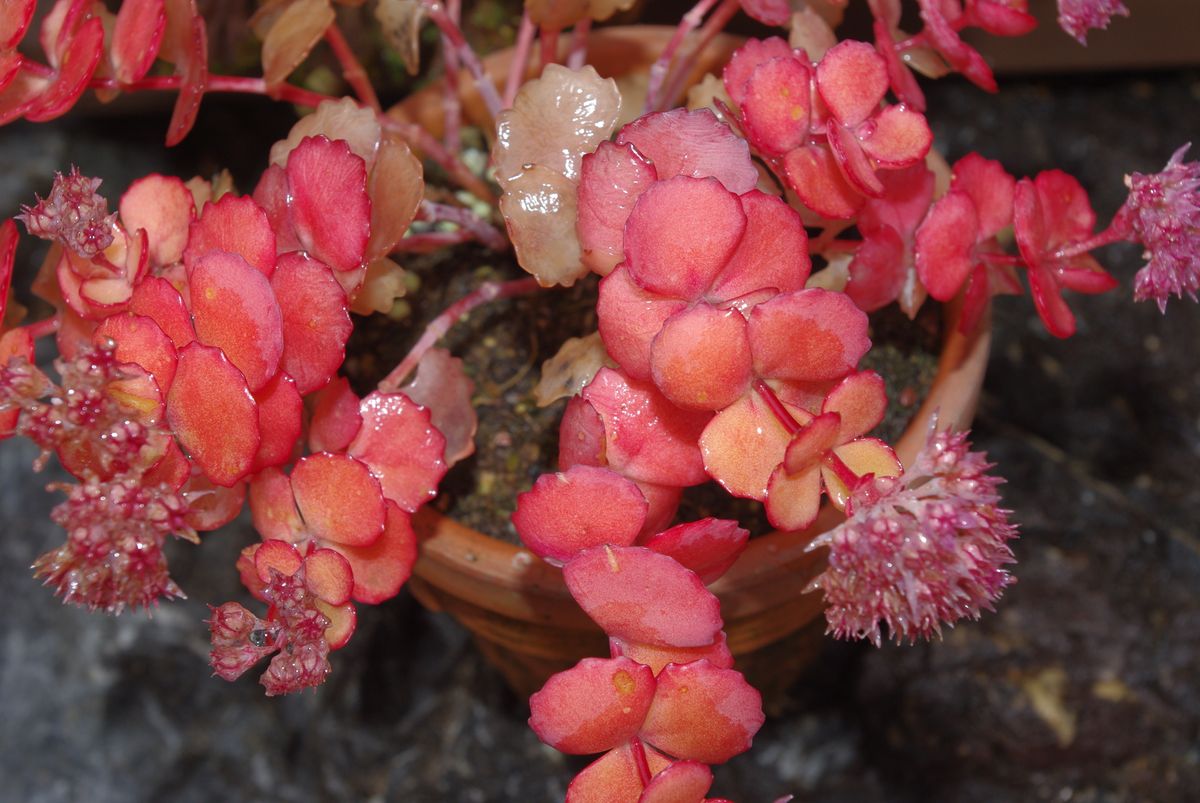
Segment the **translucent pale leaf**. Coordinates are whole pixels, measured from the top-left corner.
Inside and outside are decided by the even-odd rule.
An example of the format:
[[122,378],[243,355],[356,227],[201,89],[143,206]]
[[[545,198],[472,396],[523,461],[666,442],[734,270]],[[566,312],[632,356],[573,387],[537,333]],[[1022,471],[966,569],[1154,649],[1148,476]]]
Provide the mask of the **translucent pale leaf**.
[[404,393],[414,402],[428,409],[434,426],[446,440],[444,461],[451,466],[475,452],[474,436],[478,427],[478,420],[472,401],[475,386],[464,370],[462,360],[452,356],[446,349],[432,348],[424,354],[419,362],[414,380],[404,388]]
[[180,260],[189,235],[189,227],[196,214],[192,194],[178,177],[150,174],[133,182],[121,197],[119,207],[121,221],[129,230],[146,229],[149,242],[149,258],[155,265],[165,266]]
[[277,142],[271,146],[269,158],[271,164],[285,168],[290,152],[296,148],[305,137],[321,135],[330,140],[345,140],[351,151],[370,165],[374,163],[380,143],[382,131],[377,115],[370,109],[357,103],[349,97],[322,101],[313,112],[301,118],[293,125],[286,138]]
[[406,143],[394,136],[386,135],[380,143],[379,152],[368,177],[368,192],[371,204],[370,234],[366,250],[366,260],[372,261],[387,255],[404,235],[416,214],[424,194],[423,164],[413,154]]
[[576,233],[576,188],[574,183],[559,172],[541,165],[533,165],[511,177],[506,183],[499,205],[519,263],[524,270],[537,278],[539,284],[546,287],[557,285],[570,286],[589,271],[581,260],[581,252]]
[[301,64],[335,18],[335,14],[328,0],[293,0],[284,10],[275,21],[263,42],[262,57],[264,79],[269,87],[281,83]]

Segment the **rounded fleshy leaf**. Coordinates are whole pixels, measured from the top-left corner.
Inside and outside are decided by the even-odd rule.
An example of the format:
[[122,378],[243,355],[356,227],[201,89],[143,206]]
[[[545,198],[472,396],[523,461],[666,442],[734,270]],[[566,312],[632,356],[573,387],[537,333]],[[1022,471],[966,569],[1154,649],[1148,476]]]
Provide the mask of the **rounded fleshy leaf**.
[[974,264],[971,254],[979,229],[976,209],[970,197],[964,192],[951,191],[935,203],[915,234],[914,256],[919,278],[931,296],[940,301],[948,301],[958,293]]
[[122,4],[116,15],[110,50],[115,78],[122,83],[131,83],[144,77],[153,64],[165,30],[166,16],[163,0],[131,0]]
[[308,440],[309,449],[314,452],[326,451],[336,452],[345,450],[361,428],[362,420],[359,411],[360,400],[351,389],[348,380],[343,377],[336,377],[316,394],[312,417],[309,423]]
[[835,412],[824,412],[805,424],[792,438],[788,445],[782,465],[789,474],[796,474],[807,470],[818,463],[831,448],[839,443],[839,435],[842,428],[842,418]]
[[[872,474],[877,477],[898,476],[902,473],[902,467],[893,450],[883,441],[873,438],[861,438],[834,448],[835,455],[855,474],[860,477]],[[827,467],[822,467],[822,476],[828,496],[833,504],[840,509],[844,508],[850,497],[850,491],[835,473]]]
[[402,393],[373,392],[362,400],[359,411],[363,424],[358,434],[349,446],[349,453],[365,462],[380,482],[384,497],[393,501],[410,513],[435,496],[437,486],[446,471],[444,459],[445,439],[432,423],[429,412]]
[[272,163],[262,174],[252,196],[254,200],[266,213],[272,229],[275,233],[277,251],[282,252],[300,250],[302,246],[293,225],[288,204],[289,192],[285,168]]
[[567,754],[586,754],[602,752],[621,745],[636,735],[642,724],[655,693],[655,679],[649,668],[623,657],[606,659],[585,658],[572,668],[551,677],[541,689],[530,697],[530,726],[542,741]]
[[539,380],[533,391],[535,401],[539,407],[546,407],[559,399],[570,398],[578,394],[582,389],[609,360],[599,331],[583,337],[573,337],[566,340],[552,358],[543,362]]
[[370,234],[366,250],[366,261],[372,262],[389,254],[403,236],[416,215],[424,194],[423,166],[404,141],[390,135],[383,138],[368,180],[368,193],[370,201]]
[[667,666],[658,676],[658,687],[641,733],[642,737],[663,751],[678,758],[712,764],[722,763],[750,748],[753,736],[764,722],[760,693],[749,685],[738,671],[713,667],[703,660],[692,664]]
[[356,628],[356,609],[351,601],[338,606],[331,605],[320,599],[316,599],[314,602],[317,609],[330,620],[330,624],[325,629],[324,636],[332,651],[342,648],[348,643]]
[[286,166],[289,154],[307,137],[321,135],[330,140],[345,140],[353,153],[362,158],[367,165],[374,165],[381,144],[382,130],[378,116],[370,108],[360,105],[348,97],[322,101],[313,112],[300,118],[291,128],[286,138],[271,145],[269,160],[272,165]]
[[220,349],[194,342],[179,351],[175,379],[167,396],[166,419],[183,448],[210,480],[219,485],[231,486],[250,471],[261,440],[256,405],[242,373],[232,364]]
[[304,396],[324,386],[342,364],[345,354],[345,344],[352,330],[345,294],[328,266],[299,252],[291,252],[280,256],[270,286],[280,309],[283,346],[280,367],[295,379],[298,391]]
[[[144,486],[148,487],[160,484],[166,485],[177,492],[190,477],[192,467],[174,440],[169,440],[166,445],[165,453],[152,468],[142,475],[142,482]],[[0,425],[0,435],[4,427]]]
[[738,198],[712,178],[699,179],[677,176],[668,180],[656,182],[638,198],[625,226],[625,250],[631,276],[638,285],[651,292],[670,297],[689,300],[697,298],[707,290],[724,267],[740,241],[746,226],[746,218]]
[[257,473],[249,484],[249,503],[253,525],[264,540],[273,539],[295,543],[304,536],[304,524],[296,507],[290,479],[279,468],[269,467]]
[[871,45],[856,40],[844,40],[829,50],[817,65],[816,79],[821,98],[834,118],[843,125],[853,127],[867,119],[878,107],[888,88],[887,65]]
[[713,782],[712,770],[705,764],[695,761],[678,761],[673,763],[652,778],[637,803],[702,803]]
[[811,262],[808,252],[808,238],[799,214],[783,201],[754,189],[739,197],[747,220],[747,227],[740,243],[707,296],[711,300],[729,301],[766,288],[782,293],[803,289],[811,271]]
[[759,150],[778,157],[807,142],[810,125],[812,68],[798,58],[788,56],[767,61],[756,68],[745,85],[742,105],[743,119],[747,135]]
[[581,251],[576,232],[576,187],[574,182],[555,170],[535,164],[509,178],[498,204],[521,267],[536,278],[542,287],[558,285],[570,286],[589,271],[581,260]]
[[354,575],[353,600],[369,604],[378,604],[395,596],[411,574],[417,558],[417,538],[411,524],[410,515],[401,509],[393,502],[386,501],[386,519],[383,533],[369,546],[357,547],[340,544],[336,548],[350,563]]
[[885,188],[876,171],[875,166],[866,154],[856,133],[849,128],[831,123],[827,128],[827,140],[838,167],[850,186],[862,193],[876,198],[884,196]]
[[349,601],[354,584],[351,566],[340,552],[327,548],[319,548],[304,558],[305,578],[307,589],[329,605],[340,606]]
[[985,158],[977,153],[971,153],[954,163],[951,189],[964,191],[972,199],[979,222],[979,236],[984,239],[991,237],[1012,224],[1013,208],[1013,197],[1016,181],[999,162]]
[[199,341],[220,348],[243,374],[250,391],[258,391],[275,373],[279,366],[284,346],[281,313],[270,283],[265,276],[236,254],[219,251],[213,251],[198,259],[194,265],[189,281],[189,288],[193,321]]
[[666,321],[651,345],[651,370],[655,384],[669,400],[683,408],[717,410],[729,406],[748,391],[752,375],[751,355],[746,320],[738,310],[721,310],[701,303],[674,315]]
[[301,459],[292,471],[291,480],[297,507],[309,534],[324,541],[353,546],[368,546],[381,536],[385,522],[385,506],[380,484],[364,462],[344,454],[319,453]]
[[168,281],[156,276],[149,276],[140,282],[134,290],[128,310],[132,313],[150,318],[168,335],[177,349],[182,348],[195,340],[195,334],[190,314],[181,295]]
[[705,428],[699,442],[705,467],[709,475],[731,494],[738,497],[762,500],[766,497],[768,484],[771,474],[783,459],[790,437],[787,431],[757,394],[750,394],[718,413]]
[[750,534],[735,521],[709,518],[699,520],[678,525],[653,536],[643,544],[647,548],[670,557],[697,574],[704,583],[708,584],[720,577],[737,559],[745,547]]
[[268,32],[263,42],[262,57],[264,79],[268,87],[281,83],[302,63],[330,25],[335,21],[335,13],[328,0],[295,0],[286,5]]
[[604,544],[627,546],[632,544],[642,528],[648,506],[643,494],[632,481],[606,468],[577,465],[557,474],[543,474],[529,491],[519,495],[512,521],[521,539],[530,550],[554,565],[561,565],[584,549]]
[[577,395],[568,401],[560,423],[560,429],[558,461],[560,468],[564,470],[576,465],[603,466],[607,464],[606,451],[606,439],[603,421],[592,405]]
[[183,259],[190,275],[198,260],[214,250],[237,254],[269,279],[275,269],[276,251],[276,238],[266,211],[251,197],[226,194],[214,203],[205,204],[198,219],[191,224]]
[[367,177],[365,164],[361,158],[353,153],[345,141],[331,141],[322,136],[305,138],[289,155],[285,173],[290,200],[291,220],[300,242],[309,255],[339,271],[355,270],[363,263],[370,231],[371,205],[367,190]]
[[208,80],[207,30],[204,18],[199,15],[194,0],[166,0],[167,25],[161,50],[164,57],[175,62],[176,73],[182,78],[166,136],[166,146],[172,147],[182,141],[194,125]]
[[104,32],[100,17],[90,17],[79,26],[61,51],[61,61],[49,84],[38,95],[30,108],[23,115],[32,122],[45,122],[56,118],[67,112],[79,99],[96,69],[103,54]]
[[150,174],[133,182],[121,197],[119,207],[121,222],[129,230],[145,229],[149,243],[149,258],[155,265],[164,266],[180,261],[189,236],[189,228],[195,216],[195,207],[192,194],[178,177]]
[[813,524],[820,511],[822,473],[820,465],[810,465],[792,473],[786,465],[780,465],[773,472],[768,483],[765,507],[768,519],[772,526],[785,531],[803,530]]
[[924,159],[932,144],[932,133],[924,115],[901,106],[889,106],[876,116],[871,133],[862,140],[863,150],[882,167],[895,169],[914,164]]
[[181,489],[181,493],[188,502],[188,510],[184,520],[186,524],[196,530],[201,532],[219,529],[234,520],[242,510],[245,500],[247,482],[239,481],[228,487],[216,486],[202,474],[192,474]]
[[712,644],[722,627],[719,602],[703,585],[698,576],[671,558],[642,547],[614,547],[605,545],[586,549],[564,566],[563,577],[572,595],[588,615],[608,634],[621,639],[663,646],[700,647]]
[[496,140],[492,153],[497,179],[503,186],[526,170],[528,165],[538,165],[561,174],[573,182],[579,179],[581,158],[610,136],[621,108],[621,98],[615,80],[601,78],[590,64],[576,71],[557,64],[547,64],[539,78],[524,83],[516,96],[512,108],[501,113],[497,120]]
[[726,635],[722,630],[714,642],[708,646],[690,648],[657,646],[610,637],[610,644],[621,654],[649,667],[657,675],[666,665],[671,663],[684,664],[703,659],[715,666],[723,668],[731,668],[734,664],[734,658],[728,647]]
[[619,145],[603,141],[594,153],[583,156],[577,196],[577,219],[576,228],[584,264],[591,270],[603,276],[608,275],[624,258],[624,229],[626,221],[638,198],[657,178],[656,170],[629,144]]
[[676,176],[686,176],[695,178],[714,177],[731,192],[739,195],[754,188],[758,182],[758,173],[751,161],[747,142],[735,134],[708,109],[689,111],[681,108],[665,112],[646,114],[621,129],[615,140],[617,145],[632,144],[640,154],[651,162],[660,181]]
[[819,215],[833,219],[849,219],[854,217],[865,201],[865,197],[846,181],[830,149],[826,146],[810,145],[790,151],[784,158],[783,167],[788,185],[808,208]]
[[781,295],[754,308],[750,316],[748,330],[756,374],[763,377],[808,382],[840,378],[850,372],[870,347],[866,316],[846,295],[815,288]]
[[882,421],[887,407],[887,398],[883,377],[872,371],[861,371],[848,376],[830,391],[822,407],[823,412],[837,413],[840,418],[839,443],[865,435]]
[[615,470],[636,481],[685,487],[703,482],[706,478],[697,441],[710,417],[707,412],[682,410],[671,404],[653,385],[633,380],[605,367],[580,395],[594,407],[604,424],[606,440],[605,451],[607,461]]
[[[578,773],[567,788],[566,803],[636,803],[643,790],[643,785],[630,743],[625,743],[611,750]],[[648,745],[643,747],[651,773],[660,772],[670,764],[670,760]]]
[[666,298],[643,289],[633,279],[627,266],[620,265],[600,282],[597,312],[600,333],[607,353],[628,374],[635,379],[646,380],[651,378],[651,343],[667,319],[687,307],[687,301]]
[[302,430],[303,402],[293,379],[285,373],[279,372],[254,394],[259,416],[259,423],[262,440],[254,462],[254,471],[269,466],[275,466],[290,462]]
[[747,83],[754,72],[759,66],[773,59],[782,58],[795,58],[796,54],[786,40],[779,37],[772,37],[765,39],[750,39],[735,52],[723,71],[722,78],[726,91],[735,104],[740,107],[744,104]]
[[304,563],[304,559],[292,544],[278,540],[267,540],[260,544],[254,554],[254,565],[258,579],[264,583],[269,583],[272,578],[272,572],[276,572],[285,577],[292,577]]
[[99,344],[109,338],[116,343],[115,357],[121,362],[134,363],[149,373],[154,379],[162,393],[167,393],[173,381],[178,361],[177,352],[171,340],[150,317],[124,313],[106,317],[93,334],[93,342]]
[[424,354],[418,363],[415,378],[404,389],[404,393],[414,402],[428,409],[432,423],[446,440],[444,460],[451,466],[475,452],[474,437],[479,424],[472,401],[475,386],[464,370],[462,359],[453,357],[447,349],[433,348]]
[[16,0],[5,4],[0,11],[0,49],[14,48],[21,42],[33,17],[37,5],[36,0]]

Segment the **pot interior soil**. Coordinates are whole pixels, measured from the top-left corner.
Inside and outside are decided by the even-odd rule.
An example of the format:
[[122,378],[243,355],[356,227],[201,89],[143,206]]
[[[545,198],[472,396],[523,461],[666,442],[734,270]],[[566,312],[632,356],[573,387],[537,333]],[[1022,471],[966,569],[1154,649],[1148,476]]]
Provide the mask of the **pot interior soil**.
[[[476,387],[474,400],[479,420],[475,454],[455,466],[442,482],[434,506],[466,526],[517,545],[519,540],[510,521],[518,493],[528,490],[541,473],[557,470],[558,428],[566,399],[539,409],[532,394],[540,376],[542,363],[554,355],[566,340],[596,331],[596,276],[589,276],[570,288],[554,288],[523,297],[495,301],[479,308],[454,326],[441,344],[462,360]],[[412,303],[401,298],[390,316],[376,315],[357,324],[348,347],[346,370],[358,393],[365,393],[398,362],[434,316],[483,282],[525,276],[511,256],[467,245],[445,252],[410,259],[405,266],[410,274]],[[940,307],[928,302],[913,322],[892,305],[870,316],[873,347],[860,366],[883,374],[890,403],[887,415],[875,434],[890,442],[897,440],[925,396],[936,372],[942,317]],[[759,502],[731,498],[712,482],[685,492],[678,520],[712,516],[736,519],[755,536],[772,531]],[[469,275],[452,268],[462,264],[481,265]]]

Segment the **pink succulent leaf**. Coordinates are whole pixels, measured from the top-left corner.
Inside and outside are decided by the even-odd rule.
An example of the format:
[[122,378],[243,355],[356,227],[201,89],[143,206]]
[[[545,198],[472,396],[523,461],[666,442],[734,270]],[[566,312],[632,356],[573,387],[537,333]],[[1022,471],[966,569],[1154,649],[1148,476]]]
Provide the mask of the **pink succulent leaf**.
[[1134,172],[1125,178],[1131,193],[1117,217],[1130,229],[1131,237],[1144,244],[1147,263],[1136,275],[1134,295],[1137,300],[1155,299],[1161,312],[1165,310],[1168,297],[1173,294],[1181,298],[1186,294],[1194,301],[1200,288],[1200,161],[1183,162],[1190,143],[1176,150],[1161,173],[1147,175]]
[[739,104],[742,114],[742,123],[748,139],[759,151],[774,156],[780,156],[807,142],[812,112],[812,69],[809,64],[789,54],[785,57],[772,59],[760,64],[750,75],[744,86],[744,98]]
[[301,243],[308,254],[338,271],[354,270],[362,264],[370,231],[370,199],[367,192],[367,175],[364,161],[352,152],[345,141],[331,141],[322,136],[304,138],[298,147],[289,154],[286,172],[291,219]]
[[610,637],[610,646],[615,650],[614,654],[623,655],[649,667],[657,676],[667,664],[685,664],[704,659],[714,666],[728,669],[734,666],[734,658],[728,647],[726,635],[722,630],[712,644],[697,648],[666,647],[625,640],[620,638]]
[[[168,42],[166,35],[162,46],[164,53],[169,47],[173,52],[176,74],[182,78],[166,137],[166,146],[172,147],[182,141],[194,126],[203,95],[207,88],[208,74],[208,57],[207,30],[205,20],[197,11],[195,0],[166,0],[167,32],[178,31],[178,41]],[[187,17],[173,23],[172,16]]]
[[583,263],[594,272],[606,277],[624,258],[624,226],[637,199],[657,178],[656,171],[631,144],[619,145],[603,141],[595,152],[583,156],[576,203],[578,215],[576,225]]
[[262,174],[252,196],[254,201],[266,212],[271,228],[275,233],[276,247],[279,252],[298,251],[303,248],[292,222],[288,206],[288,188],[287,175],[284,167],[277,164],[270,164]]
[[864,312],[872,312],[882,308],[897,299],[903,290],[907,274],[905,242],[892,226],[883,225],[869,230],[856,250],[848,268],[848,280],[843,292]]
[[645,497],[633,482],[606,468],[576,465],[563,472],[541,475],[530,491],[518,495],[516,509],[512,517],[513,523],[524,544],[536,554],[554,565],[561,565],[585,549],[605,544],[629,547],[641,531],[648,507]]
[[743,107],[746,97],[746,86],[752,75],[759,66],[773,59],[786,58],[797,58],[796,54],[786,40],[779,37],[772,37],[765,39],[750,39],[735,52],[723,70],[722,79],[727,93],[737,107]]
[[883,195],[884,187],[855,132],[843,126],[831,125],[826,132],[830,148],[838,167],[849,184],[859,192],[871,197],[879,197]]
[[999,162],[985,158],[976,153],[971,153],[954,163],[951,188],[962,191],[971,197],[979,218],[982,239],[993,237],[1012,224],[1012,208],[1015,183],[1014,177],[1007,173]]
[[740,194],[754,188],[758,182],[758,173],[751,160],[746,141],[735,134],[708,109],[695,110],[675,109],[670,111],[644,115],[621,129],[614,140],[617,145],[632,144],[639,154],[651,162],[660,181],[679,176],[698,178],[714,177],[731,193]]
[[853,40],[844,40],[829,50],[816,67],[816,85],[821,97],[833,118],[843,126],[854,128],[874,114],[887,91],[888,83],[886,64],[869,44]]
[[220,251],[211,251],[196,261],[189,278],[190,306],[198,340],[202,343],[220,348],[234,366],[242,372],[251,391],[256,392],[277,372],[284,347],[281,312],[271,285],[267,278],[236,254]]
[[794,473],[789,471],[786,464],[779,464],[771,474],[767,486],[765,505],[768,520],[772,526],[785,531],[803,530],[812,525],[820,511],[822,484],[822,473],[819,465],[811,465]]
[[380,482],[385,498],[395,502],[403,509],[411,513],[435,496],[437,486],[447,469],[444,461],[445,439],[432,423],[429,411],[415,403],[402,393],[383,393],[376,391],[363,398],[360,408],[363,426],[348,448],[349,453],[366,463]]
[[681,524],[659,533],[646,541],[644,546],[656,552],[672,557],[682,565],[696,573],[705,584],[713,582],[732,566],[745,547],[750,534],[735,521],[710,518],[700,520]]
[[252,521],[255,528],[265,541],[272,539],[294,543],[303,537],[304,525],[296,506],[290,478],[278,468],[270,467],[257,473],[250,482],[248,495]]
[[530,726],[542,741],[567,754],[586,754],[604,752],[628,742],[640,729],[655,693],[655,678],[649,668],[623,656],[609,659],[585,658],[572,668],[551,677],[542,688],[530,698]]
[[152,375],[161,393],[168,392],[173,381],[178,363],[177,352],[171,340],[155,322],[149,317],[127,313],[120,313],[104,319],[93,335],[93,343],[99,345],[109,339],[116,344],[115,356],[119,361],[136,365]]
[[655,384],[671,402],[683,408],[715,411],[727,407],[747,392],[752,378],[750,346],[746,320],[738,310],[720,310],[701,302],[677,313],[665,321],[661,330],[651,343],[651,372]]
[[0,49],[6,49],[15,48],[23,38],[33,17],[37,5],[36,0],[16,0],[15,2],[7,3],[0,10]]
[[119,207],[121,221],[128,230],[145,229],[149,240],[150,260],[154,265],[164,267],[180,260],[189,236],[189,228],[195,216],[195,206],[192,194],[178,177],[150,174],[133,182],[121,197]]
[[306,585],[308,590],[328,605],[339,606],[346,604],[350,599],[354,581],[351,565],[340,552],[327,548],[318,548],[305,556],[304,561]]
[[594,466],[607,466],[606,445],[606,434],[603,420],[591,404],[578,395],[569,399],[560,422],[560,428],[558,462],[560,469],[565,470],[577,465]]
[[129,312],[151,318],[169,336],[177,349],[186,346],[196,338],[190,312],[178,291],[167,280],[154,276],[148,276],[135,286],[129,305]]
[[256,405],[242,374],[227,358],[220,349],[194,342],[179,351],[177,372],[166,400],[166,420],[182,446],[191,458],[214,483],[229,487],[244,477],[250,470],[261,441]]
[[269,583],[273,572],[290,577],[303,565],[303,558],[294,545],[281,540],[265,540],[254,553],[254,564],[256,575],[261,583]]
[[1058,338],[1067,338],[1074,334],[1076,327],[1076,318],[1061,296],[1062,289],[1051,272],[1042,265],[1030,266],[1028,273],[1031,295],[1038,313],[1048,332]]
[[973,199],[965,192],[951,191],[937,201],[916,233],[914,249],[915,263],[921,282],[935,299],[945,302],[956,296],[976,264],[972,250],[979,238],[979,221]]
[[803,289],[811,271],[811,260],[808,253],[808,238],[799,214],[782,200],[753,189],[739,197],[747,222],[742,240],[705,297],[714,302],[732,300],[766,288],[781,293]]
[[994,35],[1005,36],[1020,36],[1031,32],[1037,25],[1037,18],[1028,12],[1026,0],[1014,3],[1003,0],[967,0],[966,13],[967,24],[977,26]]
[[870,348],[866,315],[843,294],[813,288],[780,295],[754,308],[749,321],[749,333],[755,371],[761,377],[800,381],[813,381],[837,379],[849,373]]
[[878,478],[853,492],[846,523],[816,538],[811,548],[829,547],[829,567],[811,585],[824,591],[829,632],[841,638],[865,638],[878,645],[882,639],[881,624],[896,642],[930,638],[962,618],[978,618],[983,609],[989,609],[1013,579],[1003,567],[1014,560],[1008,543],[1017,533],[1000,503],[997,487],[1002,481],[986,472],[991,468],[984,454],[970,451],[965,432],[933,434],[923,450],[902,477]]
[[902,60],[897,48],[893,32],[896,24],[887,22],[877,14],[873,26],[875,38],[876,50],[885,61],[891,90],[901,101],[914,110],[923,113],[927,107],[924,94],[912,72]]
[[[567,788],[566,803],[636,803],[644,789],[632,743],[627,742],[612,749],[578,773]],[[670,760],[649,746],[642,745],[651,774],[661,771],[671,764]]]
[[243,479],[228,487],[215,484],[203,474],[196,473],[189,476],[180,491],[189,504],[185,520],[188,526],[202,532],[215,530],[226,525],[239,515],[244,505],[247,483]]
[[284,372],[279,372],[253,395],[258,409],[259,425],[262,438],[252,471],[257,471],[268,466],[277,466],[291,461],[302,430],[303,402],[293,379]]
[[852,219],[865,201],[864,195],[846,180],[831,149],[826,145],[811,145],[790,151],[783,159],[783,173],[788,185],[808,208],[819,215],[833,219]]
[[535,164],[509,178],[505,183],[499,206],[520,266],[543,286],[571,286],[588,272],[576,234],[577,204],[577,183],[554,169]]
[[698,576],[671,558],[642,547],[614,547],[606,545],[586,549],[564,566],[563,575],[570,592],[586,613],[610,636],[660,646],[701,647],[712,644],[722,627],[718,600],[704,587]]
[[600,333],[607,353],[629,376],[639,380],[648,380],[652,377],[651,360],[651,343],[669,318],[687,307],[687,301],[667,298],[644,289],[635,282],[627,265],[620,265],[600,282],[597,315]]
[[696,299],[710,287],[735,250],[746,227],[746,218],[737,196],[727,190],[716,179],[677,176],[655,183],[639,197],[625,225],[625,253],[631,276],[639,286],[653,293],[687,300]]
[[788,0],[744,0],[741,4],[746,13],[758,21],[767,25],[776,26],[786,26],[790,21],[792,10]]
[[19,234],[14,219],[6,219],[0,226],[0,326],[3,325],[9,295],[11,287],[16,248],[19,240]]
[[328,266],[299,252],[289,252],[280,256],[270,284],[280,310],[283,348],[279,366],[295,379],[300,395],[306,395],[324,386],[344,361],[345,346],[352,329],[345,294]]
[[924,115],[903,106],[892,105],[887,107],[875,117],[862,141],[863,149],[880,167],[897,169],[922,162],[932,145],[932,134]]
[[426,352],[419,361],[415,378],[403,391],[414,402],[429,409],[432,423],[446,439],[445,458],[448,467],[475,453],[474,435],[478,427],[478,419],[471,401],[475,386],[464,370],[462,360],[454,357],[445,349],[433,348]]
[[841,442],[842,418],[837,412],[823,412],[801,427],[793,436],[788,445],[782,464],[790,475],[807,471],[819,463],[828,451]]
[[411,525],[411,516],[390,500],[386,502],[386,518],[383,532],[374,542],[367,546],[335,545],[336,550],[343,555],[353,569],[353,600],[369,604],[378,604],[394,597],[410,576],[418,556],[416,535]]
[[310,535],[323,541],[358,547],[369,546],[380,537],[384,529],[386,512],[383,494],[378,481],[364,462],[344,454],[317,453],[300,459],[292,471],[291,482],[298,510]]
[[887,407],[887,400],[883,378],[873,371],[861,371],[848,376],[832,389],[826,398],[822,408],[823,413],[836,413],[840,418],[839,444],[865,435],[882,421]]
[[1083,45],[1087,44],[1087,35],[1090,29],[1106,30],[1113,16],[1129,16],[1129,10],[1121,0],[1058,0],[1058,15],[1057,20],[1061,28]]
[[668,665],[658,676],[658,685],[640,736],[660,750],[681,759],[719,765],[750,748],[753,737],[764,722],[761,695],[735,670],[718,668],[703,660],[685,665]]
[[978,51],[966,44],[959,36],[945,16],[941,0],[918,0],[921,18],[925,25],[925,32],[937,52],[956,70],[973,83],[988,92],[996,92],[998,88],[992,71]]
[[345,450],[361,428],[362,420],[359,410],[361,401],[350,388],[349,381],[343,377],[336,377],[315,394],[315,401],[308,431],[308,447],[313,452],[325,451],[336,452]]
[[122,83],[131,83],[144,77],[153,64],[164,33],[166,20],[164,0],[133,0],[122,4],[117,13],[111,41],[111,56],[116,79]]
[[183,258],[189,277],[198,259],[213,251],[231,252],[238,255],[268,278],[273,274],[276,260],[276,239],[267,214],[253,198],[226,194],[214,203],[206,203],[199,217],[191,223]]
[[676,761],[654,776],[643,792],[637,803],[704,803],[705,796],[711,787],[713,779],[712,771],[706,764],[694,761]]
[[766,498],[768,484],[771,474],[783,459],[791,436],[770,409],[755,392],[717,413],[705,428],[699,440],[705,468],[709,475],[731,494],[738,497],[762,500]]
[[580,395],[596,410],[604,424],[606,460],[615,470],[636,481],[684,487],[701,483],[707,479],[697,441],[710,417],[708,412],[681,410],[670,403],[653,385],[631,379],[612,369],[602,368]]
[[649,504],[645,522],[642,527],[637,544],[641,545],[644,540],[667,527],[674,519],[682,497],[683,488],[675,485],[666,485],[642,481],[636,483]]
[[70,25],[64,25],[61,31],[60,46],[51,62],[59,61],[49,84],[41,90],[33,104],[24,113],[24,118],[32,122],[46,122],[65,114],[79,99],[97,68],[103,55],[104,35],[103,23],[99,17],[89,16],[72,31]]

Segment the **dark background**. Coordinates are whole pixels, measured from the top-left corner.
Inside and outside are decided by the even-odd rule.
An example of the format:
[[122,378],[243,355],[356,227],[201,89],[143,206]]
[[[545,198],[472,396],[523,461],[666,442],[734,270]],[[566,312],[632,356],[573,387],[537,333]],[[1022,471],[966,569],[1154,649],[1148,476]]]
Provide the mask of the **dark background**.
[[[1068,299],[1081,320],[1078,336],[1063,343],[1045,334],[1027,299],[1000,299],[993,356],[974,437],[1008,479],[1004,499],[1022,526],[1015,586],[983,621],[954,628],[940,642],[903,648],[828,643],[819,665],[772,712],[752,751],[718,771],[714,793],[751,803],[790,793],[812,801],[1187,801],[1200,789],[1200,348],[1200,308],[1173,300],[1166,315],[1129,299],[1138,249],[1114,246],[1100,255],[1123,284],[1107,296]],[[0,798],[15,801],[301,800],[546,801],[560,799],[578,762],[541,745],[524,723],[527,712],[451,621],[424,612],[405,594],[382,606],[360,608],[359,630],[320,691],[282,700],[266,700],[252,673],[233,685],[208,677],[206,607],[242,594],[232,566],[238,550],[256,537],[245,522],[205,536],[203,546],[170,545],[171,572],[191,599],[116,619],[65,607],[29,576],[28,565],[65,538],[47,516],[57,498],[41,489],[59,474],[29,472],[35,451],[24,441],[0,449]],[[1083,181],[1104,223],[1123,200],[1122,173],[1158,171],[1177,146],[1200,135],[1200,71],[1006,79],[995,98],[953,79],[928,89],[938,147],[952,160],[973,149],[1000,160],[1017,176],[1059,166]],[[246,187],[265,159],[266,146],[290,126],[291,111],[264,102],[210,98],[184,147],[164,153],[165,118],[159,112],[77,114],[55,124],[0,128],[0,214],[11,215],[70,163],[104,179],[111,200],[136,176],[155,170],[187,176],[228,164]],[[35,247],[24,238],[19,259],[36,261]]]

